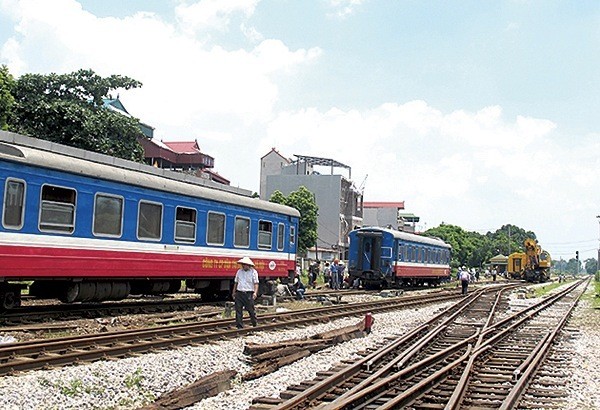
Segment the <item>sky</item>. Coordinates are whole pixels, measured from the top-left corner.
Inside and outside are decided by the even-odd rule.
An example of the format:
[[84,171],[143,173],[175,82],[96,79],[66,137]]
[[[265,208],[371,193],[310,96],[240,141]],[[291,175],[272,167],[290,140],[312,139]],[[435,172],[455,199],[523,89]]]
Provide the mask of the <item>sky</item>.
[[351,167],[353,182],[364,190],[364,201],[404,201],[406,210],[419,216],[421,231],[444,223],[485,234],[509,223],[536,233],[541,246],[558,259],[597,257],[600,233],[600,2],[583,0],[422,1],[418,0],[79,0],[0,0],[0,61],[17,77],[26,73],[66,73],[89,68],[101,76],[126,75],[144,83],[142,88],[118,92],[129,113],[155,128],[155,137],[164,141],[198,141],[203,152],[215,158],[215,169],[235,186],[259,191],[260,158],[274,148],[292,160],[295,154],[332,158]]

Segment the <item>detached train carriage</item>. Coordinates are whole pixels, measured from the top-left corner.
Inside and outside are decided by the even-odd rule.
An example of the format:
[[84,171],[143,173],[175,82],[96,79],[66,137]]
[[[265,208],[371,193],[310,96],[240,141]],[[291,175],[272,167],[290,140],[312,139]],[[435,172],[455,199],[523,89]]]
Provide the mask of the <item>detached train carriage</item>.
[[358,279],[363,286],[369,288],[380,288],[422,285],[436,285],[450,278],[450,257],[451,247],[441,240],[383,228],[373,227],[354,229],[349,235],[350,242],[349,255],[349,271],[350,279],[353,283]]
[[[247,255],[255,262],[261,281],[261,292],[267,292],[273,280],[291,278],[295,269],[296,240],[299,212],[293,208],[204,186],[201,180],[135,163],[7,133],[0,132],[3,140],[27,141],[28,146],[0,141],[0,193],[2,200],[2,223],[0,227],[0,309],[18,306],[21,286],[17,281],[33,281],[29,292],[37,296],[58,298],[66,302],[120,299],[130,294],[156,294],[177,292],[183,279],[206,299],[224,298],[229,294],[239,258]],[[37,150],[35,143],[46,148]]]

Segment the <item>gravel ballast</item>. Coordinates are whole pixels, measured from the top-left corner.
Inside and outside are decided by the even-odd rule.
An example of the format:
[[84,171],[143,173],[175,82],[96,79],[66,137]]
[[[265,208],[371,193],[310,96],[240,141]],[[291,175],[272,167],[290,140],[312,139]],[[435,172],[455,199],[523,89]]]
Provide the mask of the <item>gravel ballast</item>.
[[[238,377],[250,370],[242,352],[245,342],[266,343],[311,336],[318,333],[356,324],[360,318],[347,318],[303,328],[259,333],[217,343],[147,354],[120,360],[101,362],[0,378],[0,409],[134,409],[148,403],[163,394],[189,384],[213,372],[227,369],[236,370],[239,374],[231,389],[214,397],[203,400],[189,408],[199,410],[227,409],[231,410],[248,408],[255,397],[276,397],[290,385],[314,378],[318,372],[327,370],[343,360],[352,360],[359,357],[357,353],[384,343],[388,339],[402,334],[451,305],[445,304],[374,315],[375,321],[372,333],[366,337],[349,341],[321,351],[261,378],[242,383]],[[569,326],[580,330],[574,339],[572,367],[573,377],[569,379],[569,409],[589,409],[600,408],[600,355],[596,346],[600,338],[598,310],[591,309],[587,302],[581,301]]]

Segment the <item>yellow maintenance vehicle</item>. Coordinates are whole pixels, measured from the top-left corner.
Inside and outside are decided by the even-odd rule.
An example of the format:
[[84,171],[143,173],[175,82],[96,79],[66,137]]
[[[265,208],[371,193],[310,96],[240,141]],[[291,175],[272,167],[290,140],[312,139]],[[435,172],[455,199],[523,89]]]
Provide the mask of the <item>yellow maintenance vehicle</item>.
[[508,259],[507,274],[514,279],[524,280],[528,282],[544,282],[550,279],[551,256],[547,251],[543,250],[536,240],[528,238],[524,242],[525,252],[516,252],[509,255]]

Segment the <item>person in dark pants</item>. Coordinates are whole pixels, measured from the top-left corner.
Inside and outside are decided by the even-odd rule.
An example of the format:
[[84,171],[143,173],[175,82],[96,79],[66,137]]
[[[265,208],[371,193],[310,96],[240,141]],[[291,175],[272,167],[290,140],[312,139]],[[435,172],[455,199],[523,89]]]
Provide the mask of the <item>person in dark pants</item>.
[[257,326],[256,314],[254,304],[254,300],[258,295],[258,288],[259,282],[258,273],[254,268],[254,263],[250,258],[244,257],[237,262],[242,266],[237,272],[234,280],[233,295],[235,305],[236,325],[239,329],[243,328],[243,309],[245,308],[249,314],[252,326]]
[[463,266],[459,274],[459,277],[461,281],[462,289],[462,294],[465,295],[467,294],[469,281],[470,279],[470,275],[467,269]]
[[304,294],[306,289],[304,285],[301,280],[300,276],[296,276],[296,277],[295,281],[293,285],[293,289],[296,295],[296,300],[300,300],[304,299]]

